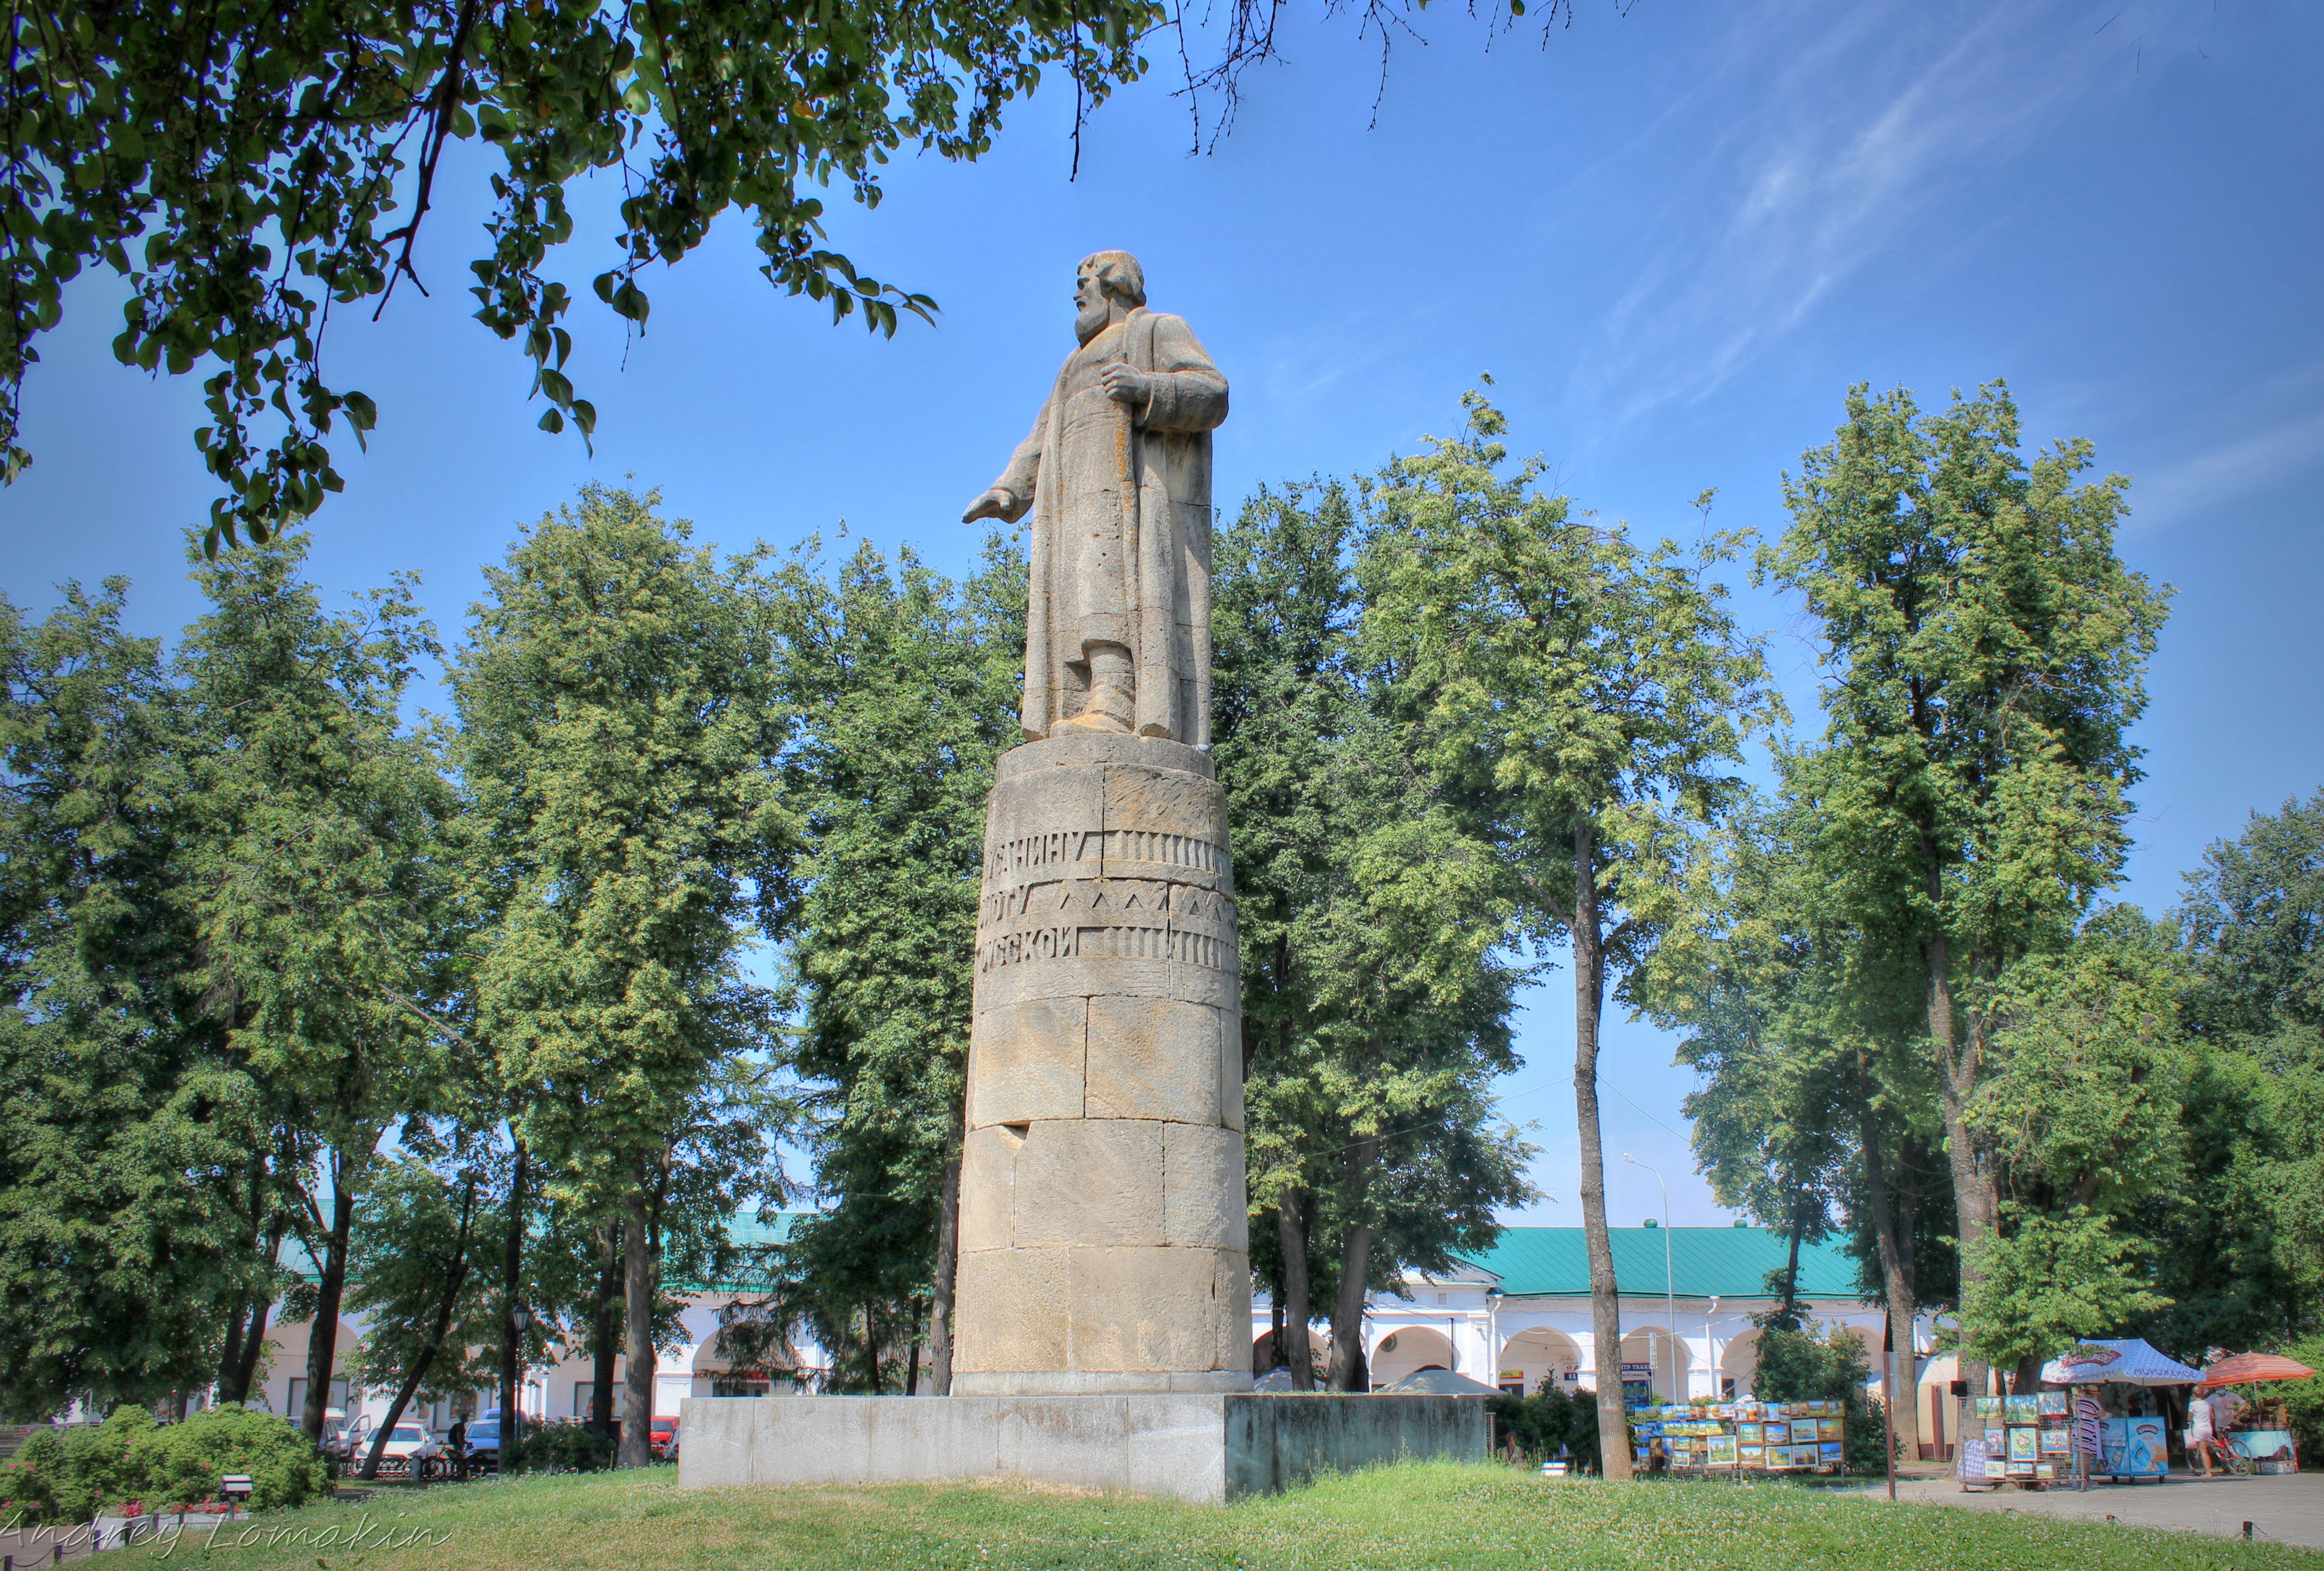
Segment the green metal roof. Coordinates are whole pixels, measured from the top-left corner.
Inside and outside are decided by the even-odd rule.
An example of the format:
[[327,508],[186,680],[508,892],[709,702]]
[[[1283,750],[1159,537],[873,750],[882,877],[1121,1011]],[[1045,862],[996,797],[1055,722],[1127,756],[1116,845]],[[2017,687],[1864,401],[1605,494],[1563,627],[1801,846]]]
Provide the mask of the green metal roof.
[[[1770,1300],[1766,1275],[1784,1266],[1789,1242],[1780,1231],[1757,1227],[1675,1227],[1667,1231],[1671,1265],[1678,1297]],[[1491,1250],[1455,1257],[1493,1274],[1506,1296],[1577,1298],[1589,1294],[1588,1266],[1582,1228],[1514,1226],[1506,1228]],[[1617,1227],[1609,1230],[1618,1282],[1623,1298],[1665,1297],[1665,1229]],[[1800,1294],[1803,1298],[1860,1298],[1857,1263],[1835,1243],[1802,1245]],[[727,1224],[730,1240],[744,1251],[784,1243],[804,1212],[779,1212],[763,1218],[755,1214],[738,1215]],[[284,1264],[312,1281],[320,1275],[294,1240],[285,1244]],[[736,1281],[710,1284],[711,1290],[749,1291],[761,1284]],[[672,1290],[703,1290],[699,1284],[672,1280]]]
[[[1621,1297],[1664,1297],[1673,1289],[1680,1297],[1768,1300],[1767,1274],[1786,1265],[1788,1237],[1775,1229],[1732,1227],[1613,1228],[1609,1232]],[[1590,1289],[1588,1261],[1582,1227],[1507,1227],[1492,1249],[1460,1257],[1498,1276],[1503,1294],[1512,1297],[1586,1297]],[[1838,1243],[1802,1245],[1799,1291],[1803,1298],[1861,1297],[1856,1263]],[[1665,1286],[1665,1239],[1674,1289]]]
[[746,1249],[780,1243],[788,1242],[794,1222],[812,1213],[799,1212],[776,1212],[762,1219],[758,1214],[741,1215],[730,1219],[727,1231],[730,1240],[736,1247]]

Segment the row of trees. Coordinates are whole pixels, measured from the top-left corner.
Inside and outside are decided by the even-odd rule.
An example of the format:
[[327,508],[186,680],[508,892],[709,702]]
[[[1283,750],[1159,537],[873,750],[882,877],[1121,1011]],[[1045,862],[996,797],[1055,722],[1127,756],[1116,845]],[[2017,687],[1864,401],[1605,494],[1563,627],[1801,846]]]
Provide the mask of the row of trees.
[[[812,1334],[842,1391],[947,1390],[953,1244],[983,792],[1015,731],[1025,563],[1006,538],[960,583],[872,551],[715,559],[636,495],[594,489],[518,542],[447,655],[403,583],[334,615],[300,578],[298,541],[195,563],[213,608],[171,652],[123,632],[124,583],[5,624],[5,1088],[24,1132],[0,1149],[0,1397],[21,1412],[206,1386],[248,1393],[271,1317],[313,1320],[305,1425],[319,1431],[343,1294],[374,1317],[360,1377],[409,1399],[500,1380],[561,1336],[594,1349],[601,1427],[618,1353],[641,1413],[682,1283],[761,1282],[720,1334],[733,1363],[775,1364]],[[1363,1296],[1490,1241],[1495,1210],[1526,1199],[1525,1141],[1491,1114],[1515,997],[1554,951],[1571,956],[1582,1197],[1600,1363],[1619,1362],[1596,1097],[1600,1023],[1609,999],[1676,1025],[1705,1081],[1692,1105],[1701,1157],[1723,1198],[1803,1242],[1846,1233],[1904,1338],[1916,1308],[1955,1310],[1967,1360],[2025,1370],[2065,1336],[2135,1323],[2170,1345],[2264,1339],[2303,1325],[2323,1229],[2311,959],[2323,803],[2217,849],[2173,925],[2098,903],[2126,854],[2142,679],[2165,601],[2114,552],[2126,483],[2088,480],[2085,443],[2022,458],[2015,410],[1998,386],[1935,414],[1857,389],[1840,434],[1786,485],[1794,523],[1757,568],[1801,597],[1823,642],[1825,735],[1788,743],[1763,658],[1716,580],[1752,543],[1703,524],[1693,545],[1648,545],[1545,489],[1480,391],[1458,433],[1367,476],[1260,490],[1216,541],[1217,745],[1240,884],[1254,1274],[1277,1307],[1274,1353],[1308,1383],[1311,1323],[1333,1326],[1329,1384],[1360,1390]],[[794,1193],[774,1153],[803,1148],[818,1204],[779,1247],[742,1259],[731,1221]],[[412,682],[440,657],[454,713],[413,718]],[[1618,1391],[1597,1412],[1608,1468],[1627,1470]],[[1771,740],[1774,790],[1755,793],[1741,772],[1754,735]]]
[[[759,1281],[723,1334],[734,1363],[778,1365],[802,1332],[826,1349],[836,1390],[946,1389],[950,1258],[984,796],[996,753],[1014,742],[1025,610],[1021,549],[999,538],[963,584],[863,550],[829,571],[818,550],[716,562],[639,497],[595,489],[518,542],[447,652],[403,583],[336,614],[301,577],[299,539],[193,562],[211,609],[172,649],[124,633],[122,580],[34,623],[11,608],[0,634],[7,679],[5,1083],[23,1133],[0,1149],[5,1404],[29,1417],[70,1400],[175,1401],[212,1384],[230,1402],[256,1389],[271,1325],[309,1325],[302,1427],[322,1432],[342,1310],[360,1308],[372,1327],[348,1373],[394,1402],[500,1386],[560,1339],[595,1353],[595,1424],[610,1425],[614,1359],[626,1360],[629,1411],[644,1411],[685,1284]],[[1484,847],[1425,769],[1380,772],[1411,692],[1358,648],[1346,506],[1320,534],[1265,497],[1224,542],[1222,587],[1239,632],[1222,690],[1245,790],[1235,810],[1254,864],[1254,1149],[1296,1254],[1344,1319],[1402,1269],[1489,1239],[1493,1206],[1524,1198],[1522,1143],[1490,1123],[1487,1082],[1509,1067],[1508,912]],[[794,1195],[775,1154],[786,1140],[808,1151],[819,1207],[753,1259],[736,1247],[733,1220]],[[1327,581],[1316,650],[1270,618],[1287,571]],[[440,659],[453,712],[418,716],[413,684]],[[1281,688],[1284,661],[1306,661],[1310,692]],[[1395,978],[1386,991],[1350,987],[1354,969]],[[1288,695],[1309,730],[1273,712]]]
[[[406,580],[335,613],[301,577],[299,541],[194,562],[210,608],[172,651],[123,631],[126,583],[116,578],[37,623],[3,612],[5,910],[0,923],[12,1007],[0,1016],[0,1089],[15,1113],[0,1159],[0,1402],[23,1415],[216,1387],[228,1401],[252,1393],[271,1319],[310,1322],[302,1428],[323,1430],[342,1308],[361,1306],[374,1326],[355,1377],[410,1399],[498,1382],[509,1406],[519,1365],[570,1327],[594,1337],[603,1372],[626,1337],[632,1411],[650,1411],[654,1330],[669,1316],[669,1273],[715,1271],[733,1210],[777,1193],[765,1144],[783,1106],[766,1058],[776,994],[747,975],[751,942],[796,905],[797,819],[778,779],[789,735],[759,557],[719,566],[631,495],[594,491],[514,547],[446,668],[456,716],[413,719],[412,683],[440,651]],[[610,1382],[599,1380],[596,1421],[609,1420]]]

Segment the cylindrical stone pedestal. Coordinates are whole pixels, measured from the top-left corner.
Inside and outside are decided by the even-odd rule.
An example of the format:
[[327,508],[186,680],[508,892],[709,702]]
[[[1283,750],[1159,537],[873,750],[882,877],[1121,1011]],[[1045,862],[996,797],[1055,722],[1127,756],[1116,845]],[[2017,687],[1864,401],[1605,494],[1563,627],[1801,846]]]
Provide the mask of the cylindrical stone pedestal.
[[954,1391],[957,1394],[1239,1391],[1250,1386],[1250,1332],[1236,929],[1223,799],[1208,754],[1175,742],[1072,730],[1003,754],[989,807],[962,1169]]

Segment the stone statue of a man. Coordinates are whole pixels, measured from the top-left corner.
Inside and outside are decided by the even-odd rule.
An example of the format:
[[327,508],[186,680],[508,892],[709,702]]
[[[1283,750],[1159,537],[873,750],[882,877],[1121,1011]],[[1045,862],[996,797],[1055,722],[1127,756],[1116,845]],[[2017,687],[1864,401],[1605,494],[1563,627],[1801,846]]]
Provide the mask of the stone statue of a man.
[[1013,522],[1037,507],[1032,528],[1027,664],[1021,725],[1028,741],[1042,739],[1062,725],[1208,744],[1210,704],[1211,434],[1227,416],[1228,384],[1182,318],[1147,310],[1142,268],[1128,253],[1107,250],[1081,262],[1075,291],[1077,349],[1066,360],[1031,430],[995,484],[968,508],[964,522],[992,517]]

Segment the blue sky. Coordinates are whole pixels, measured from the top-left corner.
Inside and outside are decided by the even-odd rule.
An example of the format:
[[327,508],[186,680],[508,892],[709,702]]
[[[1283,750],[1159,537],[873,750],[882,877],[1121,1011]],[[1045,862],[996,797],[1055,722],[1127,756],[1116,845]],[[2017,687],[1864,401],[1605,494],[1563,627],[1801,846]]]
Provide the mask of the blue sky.
[[[848,532],[961,568],[975,541],[955,521],[1020,439],[1070,338],[1072,265],[1088,250],[1120,245],[1144,258],[1155,306],[1187,316],[1232,383],[1233,413],[1218,439],[1218,500],[1229,507],[1259,480],[1366,469],[1457,423],[1457,395],[1489,371],[1520,450],[1538,450],[1581,504],[1651,531],[1692,530],[1689,498],[1716,485],[1719,523],[1781,528],[1780,473],[1830,434],[1849,384],[1912,386],[1927,401],[2006,375],[2035,443],[2080,435],[2135,483],[2125,556],[2178,593],[2138,736],[2149,751],[2127,898],[2162,908],[2207,842],[2324,781],[2313,605],[2324,571],[2315,494],[2324,476],[2323,9],[2240,0],[1986,5],[1827,0],[1723,7],[1681,0],[1580,0],[1572,23],[1494,35],[1449,5],[1394,50],[1382,87],[1378,41],[1304,6],[1286,14],[1281,62],[1254,72],[1233,134],[1204,156],[1163,69],[1095,116],[1070,182],[1070,99],[1020,105],[995,155],[975,167],[903,162],[876,214],[839,213],[834,236],[871,273],[936,296],[942,318],[881,341],[768,290],[738,221],[650,289],[651,330],[629,345],[591,299],[613,192],[592,190],[561,267],[583,298],[574,374],[602,412],[596,451],[535,431],[520,356],[468,319],[465,284],[484,162],[468,149],[420,258],[432,299],[401,291],[382,321],[334,324],[333,372],[378,400],[382,428],[316,524],[318,578],[351,591],[413,568],[448,633],[516,531],[592,477],[660,487],[670,511],[726,545]],[[178,553],[210,495],[189,438],[200,407],[192,379],[152,383],[113,364],[118,292],[95,276],[78,284],[25,391],[34,469],[0,497],[0,589],[42,607],[59,579],[129,573],[142,628],[174,633],[196,610]],[[1608,1146],[1660,1167],[1679,1223],[1722,1219],[1692,1168],[1667,1039],[1614,1018],[1604,1063]],[[1577,1224],[1568,979],[1561,971],[1531,998],[1508,1114],[1540,1123],[1537,1182],[1560,1198],[1523,1219]],[[1742,590],[1803,725],[1813,722],[1813,672],[1795,605]],[[1660,1206],[1653,1178],[1614,1160],[1607,1177],[1615,1220],[1634,1224]]]

